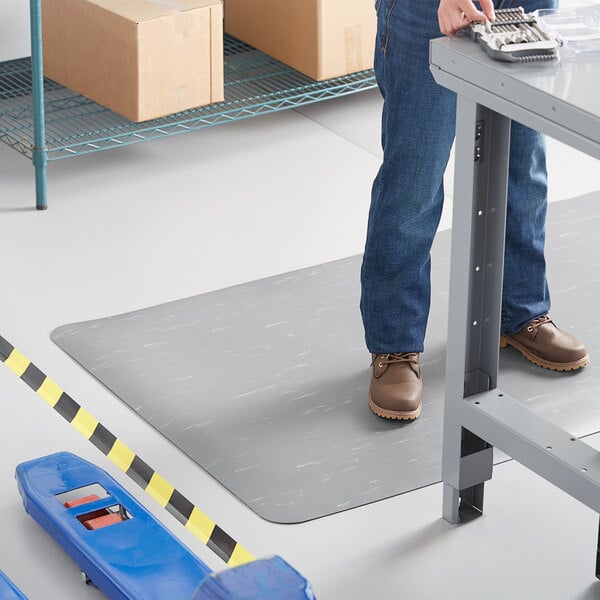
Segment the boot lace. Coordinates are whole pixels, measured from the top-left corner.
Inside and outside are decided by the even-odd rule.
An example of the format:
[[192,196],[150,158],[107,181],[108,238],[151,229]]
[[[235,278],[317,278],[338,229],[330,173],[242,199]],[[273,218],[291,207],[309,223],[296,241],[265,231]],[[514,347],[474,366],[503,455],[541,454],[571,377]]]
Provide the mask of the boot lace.
[[418,353],[390,353],[388,354],[381,354],[377,355],[376,359],[380,368],[387,364],[402,363],[402,362],[411,363],[418,367]]
[[552,323],[552,319],[547,314],[533,320],[529,323],[527,327],[527,331],[532,332],[539,327],[547,323]]

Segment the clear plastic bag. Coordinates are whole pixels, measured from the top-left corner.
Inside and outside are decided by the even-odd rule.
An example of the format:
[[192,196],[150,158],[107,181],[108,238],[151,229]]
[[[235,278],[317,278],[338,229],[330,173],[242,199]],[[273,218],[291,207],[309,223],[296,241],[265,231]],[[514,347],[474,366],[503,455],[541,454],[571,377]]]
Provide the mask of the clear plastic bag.
[[573,60],[595,58],[600,58],[600,4],[590,6],[568,9],[542,9],[534,12],[540,25],[559,40],[561,58],[568,60]]

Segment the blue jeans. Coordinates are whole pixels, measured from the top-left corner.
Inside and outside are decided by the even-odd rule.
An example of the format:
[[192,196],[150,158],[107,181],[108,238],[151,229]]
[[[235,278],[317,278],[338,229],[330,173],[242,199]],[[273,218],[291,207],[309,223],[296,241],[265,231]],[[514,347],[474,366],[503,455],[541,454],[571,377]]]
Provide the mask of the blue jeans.
[[[375,58],[375,71],[384,102],[382,121],[383,162],[373,184],[366,243],[361,272],[361,307],[367,347],[371,353],[406,352],[422,352],[430,304],[430,250],[440,219],[444,197],[443,178],[455,132],[456,95],[435,83],[428,67],[429,40],[441,36],[437,19],[438,0],[377,0],[378,24]],[[531,320],[547,312],[550,306],[544,255],[545,223],[547,200],[547,182],[544,139],[542,135],[517,123],[512,123],[502,317],[502,328],[505,333],[515,333]],[[523,5],[526,12],[556,6],[553,0],[506,0],[495,2],[497,9]]]

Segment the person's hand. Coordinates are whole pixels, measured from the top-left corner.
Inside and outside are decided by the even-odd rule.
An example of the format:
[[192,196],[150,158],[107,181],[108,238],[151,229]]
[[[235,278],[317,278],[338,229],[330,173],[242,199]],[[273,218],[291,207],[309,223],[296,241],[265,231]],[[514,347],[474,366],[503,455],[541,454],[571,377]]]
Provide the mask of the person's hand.
[[494,6],[492,0],[480,0],[481,11],[477,9],[472,0],[440,0],[438,11],[438,19],[441,32],[446,35],[453,35],[470,24],[475,21],[484,21],[488,20],[493,21],[495,17],[494,12]]

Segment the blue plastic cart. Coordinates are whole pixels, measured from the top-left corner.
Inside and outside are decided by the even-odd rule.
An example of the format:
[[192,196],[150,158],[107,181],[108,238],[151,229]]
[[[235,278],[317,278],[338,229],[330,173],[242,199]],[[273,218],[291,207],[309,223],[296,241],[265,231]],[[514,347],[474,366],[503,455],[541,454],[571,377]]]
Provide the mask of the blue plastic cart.
[[213,572],[108,474],[94,465],[70,453],[59,453],[19,464],[16,471],[18,486],[26,510],[80,566],[86,582],[94,584],[113,600],[228,600],[261,600],[271,598],[275,600],[315,600],[310,584],[280,557],[258,560],[217,573]]
[[0,571],[0,600],[27,600],[26,596],[14,585],[2,571]]

